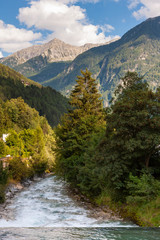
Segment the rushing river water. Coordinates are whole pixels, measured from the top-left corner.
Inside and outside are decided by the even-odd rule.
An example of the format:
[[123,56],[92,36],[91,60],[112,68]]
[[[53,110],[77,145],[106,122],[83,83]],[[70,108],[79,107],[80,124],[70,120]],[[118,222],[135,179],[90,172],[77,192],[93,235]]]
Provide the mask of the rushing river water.
[[57,240],[66,239],[70,240],[75,239],[87,239],[128,240],[160,240],[160,233],[159,229],[145,229],[137,227],[135,225],[121,221],[110,221],[102,219],[96,219],[90,216],[90,210],[78,205],[67,193],[65,184],[62,180],[57,180],[55,176],[46,178],[37,183],[33,183],[30,187],[17,194],[8,208],[10,208],[14,214],[13,219],[8,220],[0,219],[0,240],[17,240],[21,239],[32,240],[44,239],[42,240],[59,239]]

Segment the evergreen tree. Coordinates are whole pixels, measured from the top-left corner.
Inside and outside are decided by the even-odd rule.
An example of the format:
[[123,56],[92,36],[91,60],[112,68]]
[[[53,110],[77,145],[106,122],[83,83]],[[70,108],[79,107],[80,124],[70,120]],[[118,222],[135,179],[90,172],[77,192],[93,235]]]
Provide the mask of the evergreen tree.
[[119,150],[123,151],[122,150],[129,153],[128,159],[136,160],[135,166],[144,167],[149,167],[151,163],[150,162],[151,156],[158,151],[158,146],[160,142],[160,134],[159,136],[160,126],[159,122],[160,120],[160,102],[158,99],[158,91],[155,93],[150,90],[148,84],[142,81],[142,77],[138,77],[138,74],[133,72],[128,72],[124,78],[122,78],[122,85],[120,85],[117,91],[119,95],[116,101],[111,108],[112,113],[108,115],[107,118],[110,124],[108,124],[107,129],[106,136],[110,134],[114,129],[114,134],[112,135],[112,139],[115,138],[119,141],[118,146],[122,140],[123,143]]
[[101,96],[98,92],[96,80],[91,77],[91,73],[86,69],[85,73],[81,70],[82,76],[78,76],[77,83],[74,89],[71,94],[70,99],[70,104],[72,108],[64,117],[62,120],[62,124],[58,126],[56,130],[57,138],[57,148],[58,146],[57,155],[58,157],[56,162],[56,166],[60,173],[62,173],[65,177],[67,179],[72,182],[77,182],[77,175],[80,167],[84,165],[84,163],[80,156],[85,150],[88,146],[88,142],[91,137],[93,133],[99,133],[104,125],[104,115],[102,103]]
[[95,157],[95,161],[99,167],[101,173],[104,172],[103,177],[102,174],[96,177],[102,182],[102,189],[104,190],[105,186],[115,193],[118,192],[118,198],[120,193],[125,193],[121,190],[126,189],[126,183],[130,172],[134,175],[139,174],[142,169],[151,168],[155,175],[159,175],[160,158],[159,154],[160,134],[160,106],[159,89],[155,93],[150,90],[147,83],[143,82],[141,77],[138,77],[138,73],[128,72],[122,80],[122,83],[116,92],[118,96],[109,109],[106,119],[107,120],[106,135],[99,147],[99,152]]

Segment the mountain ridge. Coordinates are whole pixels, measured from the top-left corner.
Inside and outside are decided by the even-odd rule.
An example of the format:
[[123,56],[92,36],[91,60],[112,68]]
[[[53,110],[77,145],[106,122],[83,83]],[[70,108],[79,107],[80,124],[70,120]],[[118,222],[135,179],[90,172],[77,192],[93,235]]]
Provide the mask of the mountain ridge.
[[106,106],[114,94],[114,90],[119,83],[121,78],[124,76],[127,71],[137,71],[139,75],[143,76],[145,81],[149,83],[152,89],[154,89],[160,85],[160,16],[148,19],[134,27],[127,32],[118,40],[110,43],[110,44],[94,47],[78,55],[73,61],[63,62],[64,61],[49,63],[46,57],[38,56],[29,60],[25,63],[17,66],[16,70],[23,73],[26,76],[46,86],[50,86],[55,89],[68,96],[76,82],[77,75],[80,75],[80,69],[85,70],[87,67],[92,73],[94,78],[96,78],[98,83],[99,88],[104,100],[104,105]]
[[[96,47],[102,45],[102,44],[96,44],[88,43],[81,46],[73,46],[62,41],[56,38],[54,38],[54,39],[45,44],[37,45],[32,46],[18,51],[4,58],[0,59],[0,62],[8,66],[13,68],[28,61],[29,60],[36,57],[41,56],[49,62],[70,61],[74,60],[78,55],[91,48]],[[104,43],[104,44],[108,44],[112,41],[107,42],[109,43]]]

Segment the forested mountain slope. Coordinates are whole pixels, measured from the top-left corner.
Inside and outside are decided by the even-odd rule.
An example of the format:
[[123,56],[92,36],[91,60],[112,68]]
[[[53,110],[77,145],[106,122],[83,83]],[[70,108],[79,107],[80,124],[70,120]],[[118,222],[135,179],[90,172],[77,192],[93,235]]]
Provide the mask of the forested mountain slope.
[[57,125],[60,120],[61,115],[67,110],[68,106],[68,100],[59,93],[51,88],[49,87],[43,87],[39,84],[32,81],[26,78],[22,75],[11,69],[1,64],[0,65],[0,98],[5,101],[12,98],[22,97],[26,103],[30,106],[34,108],[38,111],[40,115],[46,116],[47,119],[51,126],[53,126]]

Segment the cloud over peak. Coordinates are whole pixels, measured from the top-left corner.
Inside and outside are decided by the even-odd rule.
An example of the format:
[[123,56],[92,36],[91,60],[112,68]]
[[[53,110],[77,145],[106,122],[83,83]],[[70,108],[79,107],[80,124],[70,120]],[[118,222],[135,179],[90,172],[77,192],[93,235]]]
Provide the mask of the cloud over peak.
[[33,33],[33,31],[29,30],[16,28],[15,26],[10,24],[5,24],[1,19],[0,22],[0,48],[9,53],[12,52],[13,52],[26,47],[32,46],[31,41],[33,41],[40,38],[42,34],[38,33]]
[[[103,43],[113,38],[111,37],[106,37],[102,26],[94,25],[88,22],[85,9],[84,9],[77,5],[74,5],[74,3],[79,2],[86,2],[95,3],[100,0],[80,0],[82,1],[74,0],[37,0],[39,1],[32,0],[29,7],[19,9],[19,13],[18,18],[20,22],[25,24],[29,27],[34,27],[40,30],[48,30],[52,33],[48,36],[48,40],[49,40],[55,37],[60,39],[67,43],[75,45],[81,45],[85,43]],[[110,26],[110,31],[114,29],[111,25],[107,25]]]

